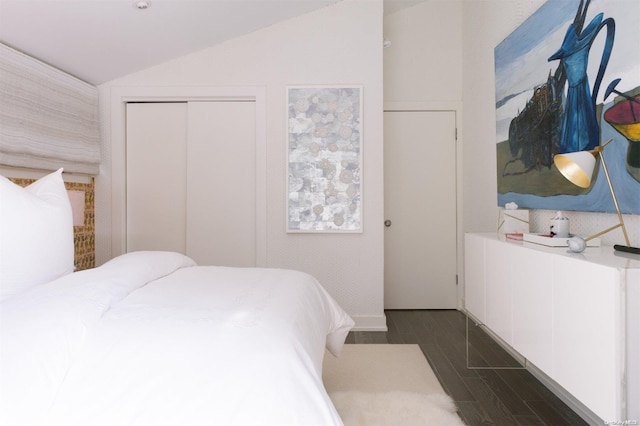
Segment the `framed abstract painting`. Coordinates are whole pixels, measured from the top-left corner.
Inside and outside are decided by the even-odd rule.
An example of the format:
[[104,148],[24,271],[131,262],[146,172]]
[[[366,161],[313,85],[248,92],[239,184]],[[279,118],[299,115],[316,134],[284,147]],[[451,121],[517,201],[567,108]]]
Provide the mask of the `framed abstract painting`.
[[595,175],[586,189],[575,186],[562,176],[554,164],[554,155],[593,150],[610,142],[603,153],[623,213],[640,214],[640,24],[640,2],[633,0],[548,0],[528,19],[495,48],[496,102],[496,137],[498,205],[514,202],[520,207],[560,210],[615,212],[608,185],[599,160]]
[[362,232],[362,86],[288,86],[287,94],[287,232]]

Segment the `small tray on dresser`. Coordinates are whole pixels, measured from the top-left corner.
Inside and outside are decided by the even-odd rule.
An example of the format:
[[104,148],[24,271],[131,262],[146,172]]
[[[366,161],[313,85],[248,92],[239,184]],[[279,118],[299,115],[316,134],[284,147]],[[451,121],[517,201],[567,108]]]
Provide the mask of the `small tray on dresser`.
[[[539,244],[552,247],[568,247],[567,240],[571,237],[556,237],[549,234],[535,233],[523,233],[523,241],[528,242]],[[600,246],[600,238],[594,238],[586,242],[588,247],[593,247]]]

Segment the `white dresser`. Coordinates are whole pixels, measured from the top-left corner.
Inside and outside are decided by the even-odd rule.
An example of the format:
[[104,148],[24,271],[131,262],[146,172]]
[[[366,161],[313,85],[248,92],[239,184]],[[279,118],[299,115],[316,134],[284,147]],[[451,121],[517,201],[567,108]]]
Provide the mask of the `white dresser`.
[[640,422],[640,256],[614,251],[612,247],[590,247],[582,253],[569,253],[566,248],[553,248],[531,243],[506,241],[494,233],[465,235],[465,309],[474,318],[551,379],[605,422],[634,421]]

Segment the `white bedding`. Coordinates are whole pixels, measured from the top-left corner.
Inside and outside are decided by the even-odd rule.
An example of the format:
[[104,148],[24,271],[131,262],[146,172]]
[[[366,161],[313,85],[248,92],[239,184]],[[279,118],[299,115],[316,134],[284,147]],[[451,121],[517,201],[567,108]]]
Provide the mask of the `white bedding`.
[[99,268],[72,274],[4,300],[0,306],[0,424],[91,425],[317,425],[342,424],[323,386],[321,372],[324,346],[337,355],[353,322],[312,276],[291,270],[194,266],[190,259],[176,253],[156,252],[138,252],[119,257]]

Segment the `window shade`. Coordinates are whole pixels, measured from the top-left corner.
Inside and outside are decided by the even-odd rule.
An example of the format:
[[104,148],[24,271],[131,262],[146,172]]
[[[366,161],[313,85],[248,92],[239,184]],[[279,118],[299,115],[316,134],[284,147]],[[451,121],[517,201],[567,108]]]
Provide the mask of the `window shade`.
[[0,43],[0,164],[5,165],[46,170],[54,170],[63,166],[66,172],[98,174],[100,158],[100,141],[98,111],[98,95],[97,88],[42,62]]

